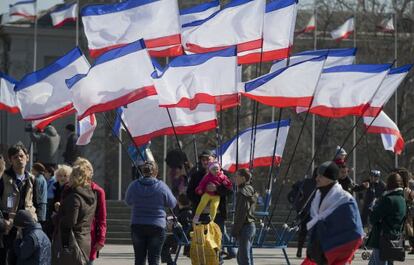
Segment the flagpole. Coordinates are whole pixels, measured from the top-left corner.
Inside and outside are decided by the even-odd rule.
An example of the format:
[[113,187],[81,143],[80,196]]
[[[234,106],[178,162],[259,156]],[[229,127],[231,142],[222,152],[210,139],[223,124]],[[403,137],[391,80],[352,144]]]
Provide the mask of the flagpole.
[[[122,139],[122,126],[120,126],[119,131],[119,138],[120,142],[118,144],[118,182],[118,200],[122,200],[122,143],[121,145]],[[138,151],[139,153],[139,150]]]
[[[167,167],[166,160],[167,154],[168,140],[167,135],[164,135],[163,142],[163,179],[164,183],[166,183],[167,171]],[[166,57],[166,65],[170,64],[169,63],[169,57]],[[179,145],[179,147],[181,151],[181,147]],[[187,177],[189,177],[188,175]]]
[[[34,2],[35,7],[34,27],[34,34],[33,53],[33,72],[35,72],[37,68],[37,40],[38,30],[38,26],[37,5],[37,1]],[[30,169],[32,168],[34,156],[33,153],[33,149],[34,145],[32,140],[30,143],[30,158],[29,165]]]
[[[353,116],[353,122],[354,126],[353,131],[353,144],[355,147],[355,149],[353,155],[353,159],[352,163],[353,167],[353,178],[354,184],[356,181],[356,176],[357,164],[356,166],[357,160],[356,161],[357,155],[356,143],[357,139],[357,129],[356,127],[357,123],[356,118],[357,117]],[[353,47],[356,48],[357,42],[357,29],[356,24],[357,20],[357,17],[358,1],[354,12],[354,24],[353,43]]]
[[[315,140],[316,128],[315,130],[316,124],[316,118],[315,114],[312,114],[312,134],[311,149],[312,157],[314,153],[315,155]],[[314,38],[314,50],[317,50],[317,13],[316,4],[316,0],[314,2],[314,17],[315,21]],[[315,163],[313,157],[312,160],[312,170],[315,166]]]
[[77,7],[76,14],[76,46],[79,46],[79,34],[80,22],[79,18],[80,20],[80,14],[79,12],[80,8],[79,4],[80,6],[79,0],[77,0],[76,3]]
[[[395,66],[397,66],[398,52],[398,27],[397,18],[397,14],[395,11],[394,16],[394,52]],[[395,90],[394,99],[394,121],[397,126],[398,126],[398,94],[397,90]],[[398,158],[398,156],[395,152],[394,157],[395,168],[398,168],[399,163]]]

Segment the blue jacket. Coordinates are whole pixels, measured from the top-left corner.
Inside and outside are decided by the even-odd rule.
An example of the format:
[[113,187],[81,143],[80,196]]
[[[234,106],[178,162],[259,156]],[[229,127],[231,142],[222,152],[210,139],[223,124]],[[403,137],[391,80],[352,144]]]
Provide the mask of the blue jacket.
[[42,226],[38,223],[34,223],[27,226],[23,229],[23,239],[16,239],[15,251],[17,258],[17,265],[51,265],[51,244],[46,234],[42,230]]
[[54,183],[56,183],[56,178],[57,177],[53,176],[47,181],[47,199],[52,199],[54,198],[54,194],[55,188]]
[[176,199],[167,185],[163,182],[155,178],[149,177],[141,178],[132,182],[127,189],[125,201],[127,205],[132,206],[131,224],[139,224],[154,225],[162,228],[166,228],[166,215],[165,208],[174,208],[176,205]]
[[46,221],[47,207],[47,198],[48,194],[47,183],[46,178],[42,175],[37,175],[35,178],[36,198],[36,212],[38,219],[38,221]]

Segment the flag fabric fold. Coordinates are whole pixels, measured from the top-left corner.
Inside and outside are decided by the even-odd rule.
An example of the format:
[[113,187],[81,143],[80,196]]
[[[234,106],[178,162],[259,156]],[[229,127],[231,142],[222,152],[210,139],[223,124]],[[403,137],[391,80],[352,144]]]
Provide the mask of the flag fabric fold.
[[367,129],[367,133],[377,134],[381,134],[383,145],[385,150],[393,151],[395,153],[399,155],[401,154],[404,148],[404,140],[397,125],[391,120],[385,112],[381,111],[376,118],[372,117],[364,117],[364,124]]
[[183,9],[179,11],[180,15],[180,19],[181,25],[187,24],[190,23],[197,21],[206,19],[215,13],[220,10],[220,4],[219,0],[215,0],[210,2],[200,4],[189,8]]
[[389,33],[393,33],[395,30],[394,25],[394,21],[393,17],[390,18],[382,20],[380,24],[377,27],[378,30],[384,32]]
[[355,21],[354,17],[352,17],[347,20],[346,20],[344,24],[343,24],[335,30],[331,31],[331,35],[334,40],[339,41],[346,39],[354,32],[355,28]]
[[90,143],[92,137],[97,126],[97,123],[96,118],[94,114],[87,116],[79,121],[78,122],[77,131],[78,137],[76,145],[86,145]]
[[304,61],[265,75],[256,79],[245,83],[245,92],[243,95],[264,104],[280,108],[287,107],[309,107],[312,101],[313,96],[324,66],[326,55]]
[[147,51],[143,40],[142,39],[125,46],[108,51],[96,59],[95,63],[85,75],[77,75],[65,81],[72,95],[74,107],[76,108],[79,120],[94,113],[108,111],[151,95],[155,95],[156,91],[151,78],[151,74],[154,70],[151,60]]
[[79,48],[75,48],[48,66],[35,72],[26,75],[21,81],[17,83],[14,89],[17,95],[17,99],[21,107],[21,113],[24,120],[36,120],[48,118],[52,116],[56,118],[62,117],[70,113],[66,112],[73,108],[71,93],[66,87],[65,80],[79,73],[86,73],[89,69],[90,65],[82,53]]
[[[214,105],[204,104],[200,104],[193,110],[182,108],[171,108],[169,110],[174,128],[173,127],[169,118],[166,108],[159,107],[158,102],[158,95],[154,95],[130,104],[124,109],[124,120],[134,139],[135,144],[138,146],[142,145],[148,142],[153,138],[165,135],[173,135],[175,131],[178,135],[185,134],[194,134],[214,129],[217,125],[216,113]],[[136,122],[139,116],[140,121]]]
[[218,109],[225,109],[237,105],[239,101],[238,80],[239,76],[238,72],[237,63],[236,50],[234,46],[223,50],[201,54],[183,55],[172,60],[160,76],[157,76],[154,80],[159,98],[159,104],[163,107],[177,107],[194,109],[199,103],[216,104]]
[[316,30],[316,22],[315,15],[312,15],[309,20],[306,26],[301,30],[297,32],[296,31],[296,35],[300,35],[300,34],[312,32]]
[[78,6],[76,2],[72,3],[66,4],[57,8],[50,13],[51,18],[53,27],[58,28],[69,22],[76,21],[76,20],[78,16]]
[[[279,126],[279,134],[277,140],[277,145],[274,160],[275,165],[280,164],[285,146],[290,126],[290,120],[282,120],[280,123],[276,122],[258,125],[256,131],[254,153],[253,168],[267,166],[271,166],[273,154],[274,144],[276,141],[276,131]],[[238,137],[236,136],[231,139],[218,148],[217,156],[222,158],[222,168],[227,171],[232,172],[236,172],[237,142],[238,141],[238,168],[249,168],[250,160],[250,149],[253,129],[249,128],[239,133]]]
[[0,73],[0,110],[4,110],[10,113],[19,113],[20,110],[16,95],[14,91],[14,87],[17,82],[17,81],[12,78],[1,72]]
[[22,17],[29,20],[33,20],[36,16],[36,9],[35,11],[36,0],[28,0],[26,1],[19,1],[12,5],[10,5],[9,16],[12,17]]
[[91,56],[96,57],[108,50],[129,44],[143,38],[150,55],[156,57],[177,56],[182,54],[181,39],[181,25],[179,19],[178,5],[177,0],[127,0],[122,2],[113,4],[89,5],[82,9],[81,14],[85,32],[88,41],[88,45]]
[[358,65],[353,65],[337,66],[326,69],[324,69],[322,73],[316,89],[310,112],[325,117],[338,118],[350,115],[354,115],[359,116],[364,115],[369,104],[375,95],[379,87],[390,70],[391,64],[365,65],[362,64]]

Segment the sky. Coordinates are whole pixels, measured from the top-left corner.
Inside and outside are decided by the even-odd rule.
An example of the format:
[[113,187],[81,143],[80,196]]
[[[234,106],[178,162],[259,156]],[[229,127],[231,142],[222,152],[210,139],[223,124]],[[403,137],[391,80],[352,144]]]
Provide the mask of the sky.
[[[39,10],[43,10],[48,8],[58,3],[62,3],[64,1],[62,0],[39,0],[37,1],[38,5],[38,8]],[[19,2],[19,0],[0,0],[0,14],[7,12],[8,12],[9,6],[9,4],[13,4],[14,3]]]

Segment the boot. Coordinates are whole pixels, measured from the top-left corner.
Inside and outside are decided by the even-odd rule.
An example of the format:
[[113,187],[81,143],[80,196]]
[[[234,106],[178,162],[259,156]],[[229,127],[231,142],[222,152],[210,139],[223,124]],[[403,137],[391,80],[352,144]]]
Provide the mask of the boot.
[[301,258],[302,256],[302,247],[298,247],[296,255],[297,258]]

